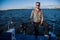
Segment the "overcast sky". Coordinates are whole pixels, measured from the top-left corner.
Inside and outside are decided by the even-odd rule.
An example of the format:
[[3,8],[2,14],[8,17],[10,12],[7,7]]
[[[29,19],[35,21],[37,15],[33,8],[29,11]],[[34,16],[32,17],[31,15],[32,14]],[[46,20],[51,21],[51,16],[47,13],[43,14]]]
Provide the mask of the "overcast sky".
[[12,9],[16,9],[27,8],[35,7],[35,4],[37,1],[41,3],[41,8],[45,6],[54,5],[60,5],[60,0],[0,0],[0,10]]

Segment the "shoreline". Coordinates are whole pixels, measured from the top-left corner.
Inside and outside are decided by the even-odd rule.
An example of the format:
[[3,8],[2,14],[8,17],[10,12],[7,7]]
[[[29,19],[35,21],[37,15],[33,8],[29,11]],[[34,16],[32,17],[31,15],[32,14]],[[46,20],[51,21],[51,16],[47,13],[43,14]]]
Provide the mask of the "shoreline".
[[[4,11],[13,10],[34,10],[32,9],[8,9],[6,10],[0,10],[0,11]],[[48,10],[53,9],[60,9],[60,8],[43,8],[46,9],[50,9]],[[43,10],[43,9],[42,8],[42,10]]]

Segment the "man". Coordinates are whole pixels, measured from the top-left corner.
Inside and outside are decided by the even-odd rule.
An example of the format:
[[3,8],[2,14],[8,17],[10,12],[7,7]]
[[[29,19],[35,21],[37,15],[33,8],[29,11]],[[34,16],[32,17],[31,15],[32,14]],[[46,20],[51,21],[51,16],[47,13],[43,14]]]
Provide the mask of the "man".
[[[40,8],[40,2],[36,2],[36,6],[34,10],[33,9],[30,17],[31,24],[33,20],[35,30],[35,34],[36,38],[38,34],[38,29],[39,25],[41,25],[45,27],[45,31],[44,36],[48,37],[48,25],[44,22],[43,18],[43,14]],[[33,19],[32,20],[32,18],[33,18]]]

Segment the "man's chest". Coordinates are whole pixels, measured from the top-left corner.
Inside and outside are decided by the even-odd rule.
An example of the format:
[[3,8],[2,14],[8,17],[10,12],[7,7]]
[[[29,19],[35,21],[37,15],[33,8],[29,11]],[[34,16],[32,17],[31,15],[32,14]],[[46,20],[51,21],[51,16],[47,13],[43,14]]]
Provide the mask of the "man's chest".
[[41,12],[37,13],[38,12],[34,12],[34,17],[40,17],[41,16]]

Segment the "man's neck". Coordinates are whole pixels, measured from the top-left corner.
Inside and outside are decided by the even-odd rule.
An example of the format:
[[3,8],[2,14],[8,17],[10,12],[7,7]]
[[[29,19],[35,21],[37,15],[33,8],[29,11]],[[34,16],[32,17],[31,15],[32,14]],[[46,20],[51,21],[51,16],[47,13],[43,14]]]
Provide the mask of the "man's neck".
[[35,11],[38,12],[41,10],[37,8],[36,7]]

